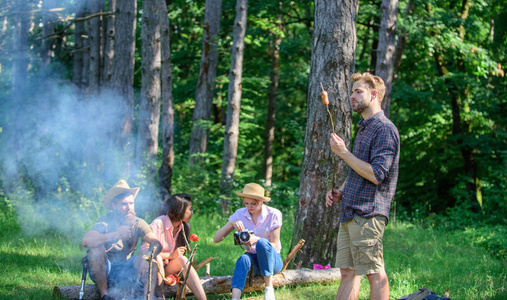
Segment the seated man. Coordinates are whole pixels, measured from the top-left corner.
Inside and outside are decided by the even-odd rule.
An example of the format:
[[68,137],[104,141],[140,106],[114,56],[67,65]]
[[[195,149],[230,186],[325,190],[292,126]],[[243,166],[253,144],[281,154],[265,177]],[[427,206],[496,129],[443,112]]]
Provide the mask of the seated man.
[[[148,276],[148,263],[142,258],[143,254],[150,255],[151,247],[138,255],[134,255],[139,238],[151,245],[161,245],[145,221],[135,216],[134,203],[135,198],[140,188],[130,188],[125,180],[119,180],[111,189],[106,192],[104,199],[105,208],[112,210],[109,214],[100,217],[83,239],[82,245],[89,248],[88,253],[90,272],[90,277],[96,284],[101,294],[102,300],[113,299],[109,294],[109,288],[113,287],[122,290],[122,294],[130,292],[132,288],[140,287],[140,278],[146,295]],[[152,266],[152,285],[150,299],[152,299],[155,285],[157,281],[157,268]]]

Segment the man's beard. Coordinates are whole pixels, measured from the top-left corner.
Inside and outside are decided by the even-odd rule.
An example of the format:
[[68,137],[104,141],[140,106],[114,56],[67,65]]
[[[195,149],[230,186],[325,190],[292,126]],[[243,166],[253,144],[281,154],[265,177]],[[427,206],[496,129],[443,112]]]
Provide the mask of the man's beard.
[[359,103],[358,101],[355,107],[353,107],[353,111],[358,113],[360,114],[364,112],[364,111],[367,107],[367,105],[363,102]]
[[131,226],[136,220],[136,216],[135,212],[130,212],[125,215],[118,212],[115,212],[116,218],[120,221],[122,225]]

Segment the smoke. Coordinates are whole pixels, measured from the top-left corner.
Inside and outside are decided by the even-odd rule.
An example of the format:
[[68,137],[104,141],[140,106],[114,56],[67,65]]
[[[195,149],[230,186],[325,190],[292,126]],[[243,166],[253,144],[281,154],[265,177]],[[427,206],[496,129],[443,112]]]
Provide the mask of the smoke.
[[2,183],[7,196],[12,200],[17,210],[20,225],[26,233],[36,233],[42,230],[55,229],[60,232],[69,232],[86,225],[81,223],[94,222],[97,216],[105,212],[103,208],[103,193],[121,179],[127,179],[131,186],[135,185],[133,179],[129,180],[128,175],[140,173],[132,159],[131,143],[124,147],[118,146],[117,140],[126,108],[123,100],[114,94],[106,92],[98,96],[84,98],[75,92],[70,83],[57,84],[58,78],[39,78],[35,76],[24,85],[31,87],[11,99],[3,99],[1,106],[0,161]]

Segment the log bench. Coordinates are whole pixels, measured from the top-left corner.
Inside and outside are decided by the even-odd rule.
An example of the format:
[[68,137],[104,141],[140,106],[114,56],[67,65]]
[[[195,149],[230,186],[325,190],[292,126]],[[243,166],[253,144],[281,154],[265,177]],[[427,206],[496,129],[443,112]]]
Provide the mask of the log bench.
[[[286,269],[291,260],[304,244],[304,240],[301,240],[287,256],[284,260],[284,265],[281,272],[273,276],[273,284],[274,288],[285,286],[306,285],[318,283],[323,284],[334,284],[340,277],[340,270],[337,268],[318,270],[313,270],[304,268],[291,270]],[[229,293],[232,281],[232,276],[209,276],[209,262],[216,258],[211,257],[198,264],[193,267],[199,269],[206,265],[206,275],[200,278],[201,283],[204,289],[207,294],[216,294]],[[53,290],[53,299],[70,299],[77,298],[80,290],[80,285],[74,285],[72,286],[55,286]],[[84,295],[83,299],[92,300],[100,300],[100,294],[98,289],[95,284],[86,284],[84,290]],[[264,279],[260,276],[255,276],[252,281],[252,284],[245,286],[244,292],[259,291],[264,289]],[[179,286],[175,286],[165,286],[165,297],[175,297]],[[185,294],[192,294],[189,288],[186,287],[181,298],[184,299]]]

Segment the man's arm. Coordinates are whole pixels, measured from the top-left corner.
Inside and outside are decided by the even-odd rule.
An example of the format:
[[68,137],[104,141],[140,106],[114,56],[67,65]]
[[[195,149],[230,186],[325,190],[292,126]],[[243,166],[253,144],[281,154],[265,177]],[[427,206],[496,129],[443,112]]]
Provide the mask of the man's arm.
[[354,171],[364,178],[376,185],[380,184],[379,183],[374,173],[372,166],[368,163],[358,158],[351,152],[347,148],[343,140],[339,136],[334,133],[332,133],[330,138],[331,150],[336,154],[342,158]]
[[109,233],[103,234],[93,229],[86,233],[81,244],[85,247],[92,248],[106,243],[107,242],[116,241],[120,239],[128,239],[131,234],[131,230],[129,226],[120,226],[117,231]]

